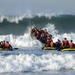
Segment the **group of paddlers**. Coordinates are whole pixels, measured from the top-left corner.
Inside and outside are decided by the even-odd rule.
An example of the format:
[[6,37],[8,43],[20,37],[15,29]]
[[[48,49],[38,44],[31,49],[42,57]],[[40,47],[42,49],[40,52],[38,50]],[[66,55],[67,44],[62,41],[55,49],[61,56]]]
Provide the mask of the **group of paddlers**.
[[54,43],[52,39],[52,35],[48,33],[47,29],[42,30],[41,28],[33,28],[31,31],[31,36],[34,36],[43,43],[45,44],[45,47],[55,47],[56,49],[67,48],[75,48],[75,43],[74,45],[73,40],[70,40],[70,42],[66,39],[68,38],[63,38],[65,39],[61,42],[58,38],[57,42]]
[[0,41],[0,48],[6,49],[4,48],[11,49],[12,49],[12,47],[9,43],[8,41]]
[[31,36],[33,37],[34,36],[43,43],[46,43],[47,38],[50,38],[51,40],[52,36],[52,35],[48,33],[47,29],[43,30],[41,28],[37,29],[38,28],[33,28],[31,31]]

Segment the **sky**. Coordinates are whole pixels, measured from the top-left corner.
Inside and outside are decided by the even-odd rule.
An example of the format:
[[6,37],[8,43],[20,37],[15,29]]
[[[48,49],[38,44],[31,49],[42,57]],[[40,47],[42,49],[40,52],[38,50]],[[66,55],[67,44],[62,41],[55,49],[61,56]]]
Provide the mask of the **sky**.
[[0,0],[0,16],[1,14],[6,15],[21,14],[23,14],[28,11],[31,11],[33,14],[42,12],[45,13],[57,13],[70,14],[74,14],[75,16],[75,0]]

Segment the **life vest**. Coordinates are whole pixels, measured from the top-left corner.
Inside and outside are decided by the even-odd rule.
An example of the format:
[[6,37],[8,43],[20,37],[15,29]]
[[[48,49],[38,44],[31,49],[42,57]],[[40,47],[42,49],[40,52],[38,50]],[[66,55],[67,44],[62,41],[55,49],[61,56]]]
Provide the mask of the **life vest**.
[[64,40],[63,42],[63,46],[67,46],[69,44],[67,40]]
[[73,48],[74,44],[72,42],[69,44],[70,48]]
[[50,47],[54,47],[54,42],[50,42]]
[[5,42],[5,47],[8,48],[10,48],[10,44],[6,43]]

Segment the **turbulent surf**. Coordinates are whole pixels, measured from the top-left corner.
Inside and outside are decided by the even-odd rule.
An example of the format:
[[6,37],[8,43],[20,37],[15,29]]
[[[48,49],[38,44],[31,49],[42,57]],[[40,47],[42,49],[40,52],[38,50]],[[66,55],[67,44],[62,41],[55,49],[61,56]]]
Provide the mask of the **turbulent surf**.
[[67,52],[69,51],[62,52],[55,50],[56,51],[52,50],[54,51],[46,50],[48,51],[42,50],[42,47],[45,45],[40,42],[40,41],[36,39],[32,39],[30,33],[31,33],[31,29],[35,27],[40,28],[49,30],[47,31],[52,34],[52,38],[55,43],[59,38],[61,41],[66,37],[70,42],[71,38],[75,44],[75,15],[66,15],[64,14],[58,15],[42,14],[44,15],[39,14],[35,15],[31,15],[27,16],[29,15],[19,16],[8,16],[4,15],[3,17],[1,14],[0,19],[0,41],[9,41],[13,48],[19,48],[18,50],[10,51],[0,51],[0,73],[11,72],[28,72],[43,71],[47,71],[52,70],[50,71],[54,70],[55,71],[64,69],[65,70],[75,70],[75,53],[73,52]]

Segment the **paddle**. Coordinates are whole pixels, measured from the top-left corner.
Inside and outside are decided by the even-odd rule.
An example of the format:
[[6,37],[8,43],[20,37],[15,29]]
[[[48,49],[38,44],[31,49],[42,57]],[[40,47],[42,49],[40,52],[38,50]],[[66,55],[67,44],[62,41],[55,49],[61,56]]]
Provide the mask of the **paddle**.
[[16,49],[16,50],[20,48],[14,48],[12,49]]
[[9,50],[13,51],[14,50],[18,50],[20,48],[12,48]]

